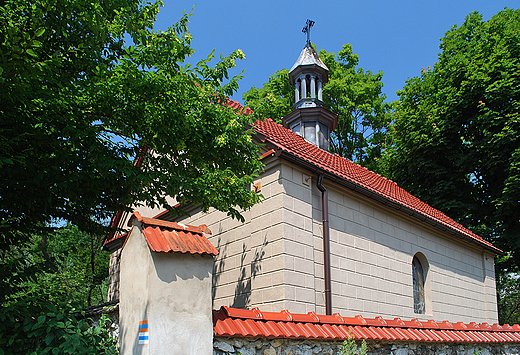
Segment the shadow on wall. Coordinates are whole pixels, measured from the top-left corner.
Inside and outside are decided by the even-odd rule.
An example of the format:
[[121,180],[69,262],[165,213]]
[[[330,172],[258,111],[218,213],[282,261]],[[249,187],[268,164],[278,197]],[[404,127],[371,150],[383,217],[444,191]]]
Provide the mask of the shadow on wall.
[[240,276],[236,284],[234,298],[231,307],[236,308],[245,308],[249,306],[251,294],[251,283],[261,269],[261,262],[265,254],[264,248],[269,243],[265,237],[262,245],[255,250],[255,253],[250,265],[250,276],[247,276],[245,263],[247,252],[245,244],[244,243],[241,257]]
[[[213,303],[215,298],[216,292],[216,286],[224,269],[225,261],[227,254],[227,249],[228,245],[226,244],[221,247],[221,239],[219,235],[217,242],[216,249],[219,251],[218,260],[215,261],[213,266],[212,283],[212,301]],[[212,309],[214,306],[212,303]]]
[[[255,252],[250,265],[250,274],[247,275],[246,270],[249,265],[246,262],[248,252],[245,243],[243,243],[241,257],[241,261],[239,270],[240,274],[235,287],[234,297],[231,307],[236,308],[245,308],[249,306],[251,294],[251,283],[261,269],[261,262],[265,254],[264,248],[268,243],[267,238],[265,237],[261,246],[256,248]],[[212,287],[212,302],[214,302],[216,294],[216,289],[220,278],[225,267],[228,251],[228,244],[221,245],[221,240],[220,236],[217,240],[216,248],[219,252],[218,260],[216,260],[213,266]],[[212,306],[214,309],[214,304]]]

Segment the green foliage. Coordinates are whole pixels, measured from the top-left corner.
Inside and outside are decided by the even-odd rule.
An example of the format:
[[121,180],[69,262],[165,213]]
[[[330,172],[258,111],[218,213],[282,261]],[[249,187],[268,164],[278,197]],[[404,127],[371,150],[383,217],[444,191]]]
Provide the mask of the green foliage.
[[[496,273],[497,291],[497,296],[499,319],[502,324],[520,324],[520,271],[517,265],[508,262],[509,255],[504,255],[506,256],[499,257],[497,262],[502,267],[498,268]],[[509,267],[503,267],[505,265],[509,265]]]
[[359,59],[358,55],[353,53],[351,44],[345,44],[337,54],[327,52],[320,50],[320,57],[329,69],[329,82],[323,87],[323,96],[326,107],[338,115],[338,127],[332,134],[331,151],[356,162],[372,170],[377,169],[376,160],[385,148],[387,126],[390,121],[389,104],[384,102],[387,96],[382,93],[382,79],[383,75],[381,71],[374,75],[371,71],[365,71],[361,68],[357,68]]
[[366,355],[368,352],[368,348],[365,340],[362,340],[360,347],[356,344],[355,339],[353,335],[350,335],[343,343],[340,350],[342,355]]
[[[390,120],[389,115],[389,104],[384,102],[385,96],[382,92],[382,72],[374,74],[361,68],[356,69],[358,62],[358,56],[352,52],[351,44],[347,44],[336,54],[320,50],[319,56],[329,69],[329,81],[323,88],[323,98],[325,106],[338,115],[338,127],[332,135],[331,151],[370,168],[375,168],[376,158],[380,156],[383,149],[386,137],[386,127]],[[268,117],[278,122],[293,110],[294,100],[294,89],[289,82],[288,71],[283,69],[270,76],[268,82],[260,89],[253,87],[243,95],[246,104],[254,110],[256,117]]]
[[0,354],[117,354],[117,341],[111,335],[111,322],[106,316],[102,316],[98,323],[93,325],[86,320],[73,315],[69,309],[67,313],[62,309],[58,309],[54,304],[50,304],[40,295],[30,295],[21,301],[2,308],[0,315]]
[[[206,209],[212,206],[240,219],[240,212],[259,202],[259,196],[248,189],[261,165],[258,159],[258,150],[246,128],[252,119],[219,104],[237,89],[240,76],[229,78],[228,71],[244,55],[240,50],[213,62],[213,53],[195,66],[184,64],[186,58],[193,53],[187,28],[189,15],[185,14],[165,32],[153,32],[152,27],[162,2],[149,3],[138,0],[7,0],[0,3],[0,180],[0,301],[2,322],[0,348],[9,353],[113,353],[114,345],[104,326],[88,328],[85,321],[74,317],[76,310],[103,301],[108,267],[107,255],[99,253],[100,237],[107,234],[104,224],[116,211],[143,203],[168,207],[164,196],[171,196],[181,203],[192,202]],[[125,45],[124,37],[132,39],[132,46]],[[142,161],[141,167],[134,163],[137,158]]]
[[29,354],[52,353],[62,354],[93,353],[114,353],[117,349],[110,332],[110,322],[103,317],[93,328],[77,310],[93,303],[102,303],[105,299],[106,289],[101,286],[106,282],[108,274],[108,255],[100,251],[99,245],[100,241],[70,226],[59,231],[42,236],[34,236],[26,243],[10,247],[8,251],[3,251],[0,261],[0,269],[2,273],[0,280],[0,348],[7,354]]
[[[227,71],[245,55],[239,50],[211,65],[213,54],[193,67],[183,63],[193,52],[187,27],[189,15],[185,15],[166,32],[153,32],[152,26],[162,2],[146,3],[136,0],[39,0],[35,1],[7,0],[0,4],[0,177],[0,250],[6,250],[12,245],[28,239],[30,234],[43,232],[51,223],[66,221],[84,230],[99,233],[104,221],[117,210],[141,203],[166,206],[165,195],[176,198],[179,203],[192,202],[206,209],[212,206],[240,219],[240,212],[259,202],[259,196],[247,188],[262,165],[257,158],[258,148],[252,143],[250,132],[244,129],[252,118],[217,104],[238,88],[239,77],[230,78]],[[144,160],[141,168],[133,163],[138,156]],[[133,45],[125,46],[124,35],[132,39]]]
[[518,212],[520,205],[520,10],[505,9],[486,21],[476,12],[470,14],[460,27],[454,26],[441,41],[439,60],[432,68],[423,69],[420,76],[408,80],[403,90],[399,92],[400,99],[396,106],[392,135],[394,145],[385,156],[382,170],[400,185],[435,207],[445,212],[510,254],[511,258],[505,259],[501,268],[510,268],[510,264],[520,265],[520,220]]
[[281,123],[283,117],[290,113],[294,104],[294,88],[290,85],[288,73],[290,73],[286,68],[278,71],[270,76],[268,82],[264,84],[262,88],[259,89],[253,86],[251,89],[243,94],[243,98],[245,102],[254,112],[255,117],[261,119],[266,118],[270,118],[279,123]]

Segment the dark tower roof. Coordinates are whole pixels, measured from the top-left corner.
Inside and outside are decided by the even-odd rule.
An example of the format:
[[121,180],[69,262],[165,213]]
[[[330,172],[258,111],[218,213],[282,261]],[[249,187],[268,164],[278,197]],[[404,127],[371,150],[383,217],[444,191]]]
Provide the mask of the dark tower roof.
[[323,84],[328,83],[328,73],[329,69],[327,67],[320,58],[317,53],[311,45],[307,44],[303,49],[300,54],[297,60],[292,67],[289,73],[289,77],[291,85],[295,85],[295,82],[298,77],[303,71],[308,72],[314,72],[321,75]]

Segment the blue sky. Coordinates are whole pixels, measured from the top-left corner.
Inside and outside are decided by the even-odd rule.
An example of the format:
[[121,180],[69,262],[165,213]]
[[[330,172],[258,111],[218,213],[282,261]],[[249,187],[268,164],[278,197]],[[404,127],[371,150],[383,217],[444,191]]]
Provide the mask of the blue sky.
[[374,72],[383,71],[384,92],[389,102],[397,99],[396,91],[401,89],[408,78],[419,75],[422,67],[433,66],[439,52],[440,38],[454,25],[460,25],[471,11],[478,11],[486,20],[506,7],[515,9],[520,7],[520,1],[501,0],[379,1],[265,1],[201,0],[197,1],[181,0],[163,0],[164,4],[154,28],[158,30],[164,30],[180,18],[184,10],[189,13],[195,4],[188,31],[193,35],[192,47],[197,51],[190,61],[194,63],[205,57],[214,49],[217,56],[229,54],[236,49],[242,49],[246,56],[230,74],[238,74],[245,69],[239,91],[232,98],[243,103],[242,94],[252,86],[261,87],[272,73],[283,68],[291,69],[307,39],[301,31],[307,19],[315,21],[310,40],[319,48],[331,52],[338,52],[344,43],[351,43],[354,51],[360,58],[359,67]]

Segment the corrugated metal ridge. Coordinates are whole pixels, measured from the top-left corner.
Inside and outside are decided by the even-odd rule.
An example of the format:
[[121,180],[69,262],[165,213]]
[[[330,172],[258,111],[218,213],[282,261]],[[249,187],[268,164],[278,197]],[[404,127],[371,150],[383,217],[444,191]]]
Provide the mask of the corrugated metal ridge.
[[168,228],[186,232],[196,233],[200,234],[204,233],[208,234],[212,234],[208,227],[205,225],[196,226],[180,224],[176,222],[172,222],[158,219],[154,218],[142,217],[136,210],[131,217],[128,222],[128,226],[132,225],[134,218],[143,224],[156,226]]
[[473,322],[466,324],[461,322],[453,323],[446,321],[440,323],[432,320],[421,322],[416,319],[409,321],[404,321],[399,318],[392,320],[386,320],[381,317],[370,319],[361,316],[351,317],[342,317],[337,313],[331,316],[317,315],[313,312],[306,314],[292,314],[286,310],[279,312],[261,312],[257,307],[250,310],[230,308],[223,305],[220,310],[213,310],[214,336],[285,338],[343,340],[351,335],[358,339],[389,341],[452,342],[470,342],[474,343],[493,342],[520,342],[520,325],[511,326],[495,324],[491,326],[486,323],[477,324]]
[[212,234],[205,224],[198,227],[160,220],[153,218],[142,217],[138,212],[134,212],[129,221],[129,226],[132,226],[135,220],[142,224],[141,230],[151,250],[155,252],[165,252],[163,253],[175,252],[204,255],[210,255],[215,256],[219,253],[204,235],[203,233]]
[[400,187],[393,181],[381,176],[342,157],[324,151],[306,141],[300,136],[269,119],[263,121],[257,121],[254,126],[254,130],[263,136],[265,140],[300,163],[308,164],[316,169],[329,173],[341,180],[353,185],[354,189],[359,189],[374,197],[378,196],[390,204],[394,203],[402,208],[408,209],[410,213],[416,213],[423,218],[429,219],[439,227],[452,231],[461,237],[464,237],[479,244],[496,253],[504,253],[481,237],[472,232],[443,213],[427,204]]

